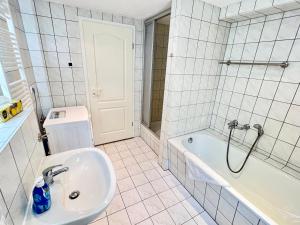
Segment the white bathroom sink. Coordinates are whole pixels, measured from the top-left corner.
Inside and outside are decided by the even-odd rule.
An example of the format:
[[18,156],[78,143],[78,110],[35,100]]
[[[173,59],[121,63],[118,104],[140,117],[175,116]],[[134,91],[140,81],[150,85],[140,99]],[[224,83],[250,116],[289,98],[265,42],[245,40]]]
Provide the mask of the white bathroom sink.
[[[63,167],[69,167],[69,170],[54,177],[54,183],[50,186],[50,190],[52,202],[51,208],[43,214],[37,215],[32,212],[32,199],[30,200],[24,224],[29,225],[85,225],[92,221],[100,214],[104,211],[114,196],[116,185],[116,179],[113,167],[111,162],[107,155],[101,150],[94,148],[85,148],[65,152],[46,157],[42,163],[40,171],[41,171],[48,167],[59,164],[63,164]],[[79,191],[80,195],[76,199],[72,200],[69,197],[70,193],[74,191]]]

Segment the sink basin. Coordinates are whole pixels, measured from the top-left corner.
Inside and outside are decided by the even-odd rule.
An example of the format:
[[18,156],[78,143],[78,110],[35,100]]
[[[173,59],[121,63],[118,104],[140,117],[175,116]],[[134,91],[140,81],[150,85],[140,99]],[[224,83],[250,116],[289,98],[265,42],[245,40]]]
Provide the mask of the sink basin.
[[[68,166],[69,170],[54,177],[54,183],[50,186],[50,190],[52,202],[51,208],[43,214],[37,215],[32,212],[32,199],[30,200],[27,211],[27,215],[24,221],[24,225],[85,225],[94,220],[100,214],[104,211],[114,196],[116,185],[116,179],[113,167],[111,162],[107,155],[101,150],[94,148],[86,148],[82,149],[77,149],[53,155],[45,158],[40,169],[40,175],[42,170],[50,166],[59,164],[63,164],[63,167]],[[69,196],[73,191],[79,191],[80,193],[76,199],[70,199]]]

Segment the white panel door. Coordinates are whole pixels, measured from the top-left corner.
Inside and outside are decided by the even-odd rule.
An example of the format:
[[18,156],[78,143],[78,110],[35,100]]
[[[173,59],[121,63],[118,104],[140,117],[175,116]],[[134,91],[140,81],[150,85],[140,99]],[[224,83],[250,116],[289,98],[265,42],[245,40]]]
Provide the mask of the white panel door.
[[134,132],[133,125],[133,50],[134,30],[132,27],[109,23],[105,23],[83,19],[81,29],[85,55],[86,71],[88,83],[88,89],[94,140],[94,144],[97,145],[133,137]]

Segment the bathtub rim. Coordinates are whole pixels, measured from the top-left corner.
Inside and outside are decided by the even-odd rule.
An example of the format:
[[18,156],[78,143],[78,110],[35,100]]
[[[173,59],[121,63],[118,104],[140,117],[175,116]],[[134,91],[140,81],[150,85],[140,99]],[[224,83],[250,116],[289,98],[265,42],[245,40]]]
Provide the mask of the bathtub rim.
[[[216,173],[230,185],[221,187],[231,194],[235,197],[247,207],[254,213],[264,222],[269,224],[270,225],[280,225],[277,223],[257,207],[241,194],[233,187],[231,185],[222,175],[220,175],[216,172],[214,173]],[[198,157],[193,153],[186,149],[187,148],[183,145],[182,140],[184,140],[194,134],[204,134],[209,135],[219,140],[224,142],[224,140],[208,130],[202,130],[194,132],[168,139],[168,145],[172,145],[179,151],[183,154],[186,152],[189,152],[203,163],[207,165],[210,169],[215,170],[205,163],[202,159]],[[251,155],[249,156],[253,158],[256,160],[261,160]],[[270,165],[266,163],[267,166],[272,166]],[[292,178],[296,180],[297,179],[291,176]],[[167,154],[170,154],[169,150]],[[241,151],[243,150],[238,149]]]

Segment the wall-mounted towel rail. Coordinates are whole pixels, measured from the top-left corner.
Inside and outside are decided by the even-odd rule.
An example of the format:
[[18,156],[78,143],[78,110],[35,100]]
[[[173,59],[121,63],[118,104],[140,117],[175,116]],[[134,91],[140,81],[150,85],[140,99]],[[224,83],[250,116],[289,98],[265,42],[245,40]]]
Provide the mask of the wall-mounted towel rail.
[[232,64],[249,65],[264,65],[275,66],[279,66],[283,68],[289,67],[287,66],[289,65],[288,61],[280,62],[254,62],[256,61],[252,62],[238,61],[234,61],[229,60],[225,61],[219,61],[219,64],[224,64],[228,65],[228,66]]

